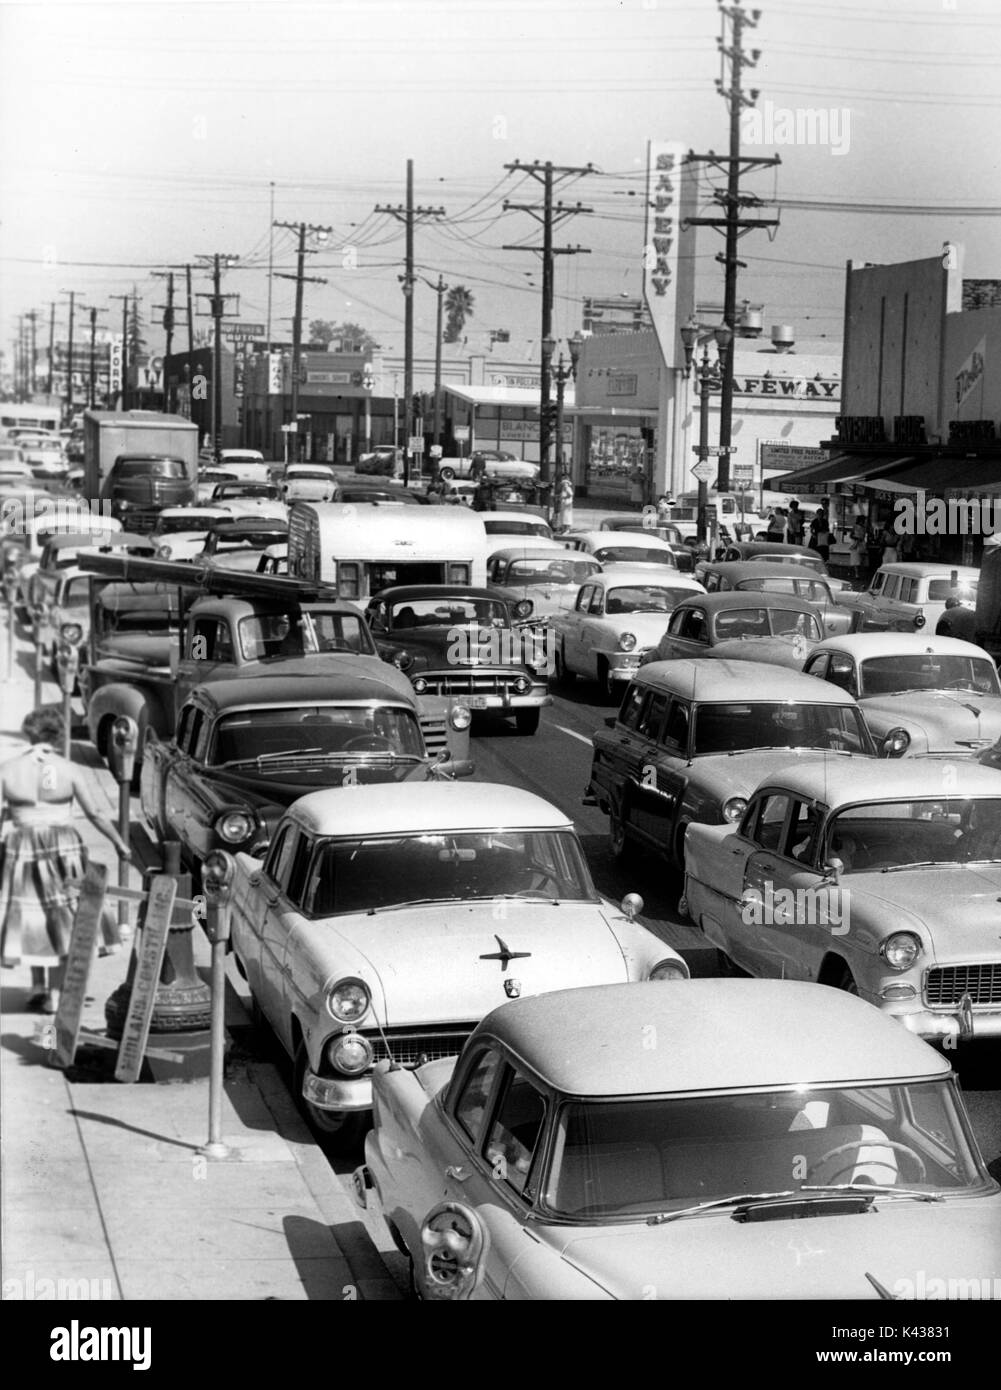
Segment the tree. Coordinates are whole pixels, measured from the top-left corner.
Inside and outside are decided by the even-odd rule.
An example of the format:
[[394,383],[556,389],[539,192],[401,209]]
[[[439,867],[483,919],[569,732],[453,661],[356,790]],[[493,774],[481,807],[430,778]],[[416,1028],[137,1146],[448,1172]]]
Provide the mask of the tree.
[[308,332],[308,348],[327,349],[332,342],[335,346],[340,344],[340,350],[347,352],[359,352],[369,356],[379,349],[379,345],[369,332],[362,326],[351,322],[337,323],[321,320],[314,320],[309,323]]
[[444,343],[454,343],[458,342],[467,318],[473,317],[474,297],[466,287],[459,285],[450,289],[445,298],[445,306],[447,314],[447,322],[443,337]]

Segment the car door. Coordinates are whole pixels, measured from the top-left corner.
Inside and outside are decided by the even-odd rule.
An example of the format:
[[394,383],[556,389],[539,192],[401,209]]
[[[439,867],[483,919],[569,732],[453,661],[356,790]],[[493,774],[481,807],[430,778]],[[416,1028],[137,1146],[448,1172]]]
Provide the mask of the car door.
[[848,653],[837,651],[816,653],[807,660],[803,672],[827,681],[843,689],[854,697],[858,699],[858,683],[856,666],[854,660]]
[[676,792],[671,785],[665,764],[666,758],[662,735],[672,706],[672,696],[667,692],[651,691],[641,712],[637,727],[637,765],[634,769],[627,818],[636,835],[660,850],[669,844]]
[[575,604],[567,614],[563,624],[564,660],[569,670],[580,675],[592,674],[583,666],[582,627],[597,586],[588,583],[579,590]]
[[676,609],[669,621],[667,632],[658,647],[658,656],[664,659],[704,656],[709,646],[710,629],[707,611],[702,606],[685,604]]
[[727,938],[726,952],[737,965],[758,977],[781,978],[783,973],[783,950],[768,922],[777,877],[780,873],[779,860],[786,838],[793,797],[784,792],[768,791],[755,798],[745,815],[741,833],[740,854],[733,855],[743,865],[739,895],[729,903],[726,916]]
[[241,956],[251,990],[259,1006],[287,1049],[292,1050],[290,1020],[285,1006],[287,994],[285,978],[287,937],[299,914],[298,899],[312,846],[310,838],[294,822],[286,821],[279,827],[263,867],[248,880],[249,891],[240,908],[246,930],[241,935]]

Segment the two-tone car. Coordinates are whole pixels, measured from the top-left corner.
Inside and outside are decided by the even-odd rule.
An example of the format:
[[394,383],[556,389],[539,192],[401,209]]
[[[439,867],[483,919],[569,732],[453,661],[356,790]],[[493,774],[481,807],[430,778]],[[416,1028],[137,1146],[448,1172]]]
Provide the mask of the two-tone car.
[[869,632],[827,639],[806,658],[805,672],[845,689],[857,699],[883,756],[895,757],[934,754],[971,757],[1001,737],[1001,685],[994,662],[981,647],[961,640],[915,633]]
[[568,685],[578,676],[597,682],[602,700],[616,699],[663,633],[666,618],[686,599],[704,592],[700,584],[675,569],[659,570],[651,566],[632,568],[614,563],[603,573],[593,575],[582,584],[571,607],[565,609],[552,620],[555,675],[560,682]]
[[256,572],[261,552],[273,545],[288,541],[288,521],[275,517],[262,517],[232,517],[214,522],[206,533],[202,547],[192,558],[195,563],[215,568],[231,569],[247,572]]
[[591,556],[605,568],[613,565],[627,565],[631,567],[648,564],[675,569],[679,568],[677,555],[671,544],[645,532],[612,532],[599,530],[566,533],[560,538],[565,547]]
[[533,545],[551,543],[551,549],[563,550],[561,543],[553,540],[552,529],[544,517],[525,512],[499,510],[495,511],[481,510],[477,511],[489,541],[499,546],[505,543],[512,545],[518,544]]
[[835,762],[849,755],[874,756],[876,751],[860,709],[848,692],[826,690],[805,676],[762,663],[679,659],[642,666],[628,687],[618,714],[593,735],[594,754],[586,800],[608,814],[612,855],[620,859],[635,844],[664,857],[673,868],[683,868],[686,829],[694,822],[732,824],[742,818],[748,796],[780,753],[806,761]]
[[331,789],[304,796],[292,805],[275,830],[265,862],[239,852],[232,889],[232,948],[257,1006],[293,1059],[296,1095],[316,1133],[335,1148],[353,1148],[369,1120],[373,1070],[379,1062],[406,1069],[458,1053],[481,1018],[503,1000],[588,984],[687,980],[684,959],[632,919],[642,903],[630,896],[619,910],[596,893],[575,829],[565,813],[531,793],[504,785],[433,782]]
[[231,517],[229,509],[212,504],[165,508],[159,514],[148,538],[157,559],[193,560],[203,548],[207,533],[216,521],[228,521]]
[[209,499],[211,505],[223,508],[233,517],[264,517],[282,519],[286,514],[285,496],[279,486],[269,481],[256,481],[241,480],[218,482]]
[[882,564],[874,574],[867,589],[860,592],[846,592],[840,601],[857,614],[860,630],[935,631],[939,620],[945,613],[951,599],[975,608],[980,571],[975,567],[926,562],[901,562]]
[[428,756],[410,681],[386,663],[373,670],[359,670],[357,661],[329,657],[323,675],[259,676],[211,683],[195,688],[180,712],[175,738],[162,742],[151,732],[144,748],[141,782],[142,809],[160,839],[180,842],[183,862],[197,875],[207,855],[217,848],[263,855],[277,821],[294,799],[320,788],[470,774],[473,764]]
[[1001,941],[998,906],[1001,889],[1001,789],[996,771],[973,763],[956,764],[947,778],[939,764],[918,758],[889,764],[854,758],[821,766],[777,764],[754,791],[737,826],[690,826],[685,846],[685,906],[694,923],[729,961],[752,975],[819,982],[855,993],[921,1037],[946,1042],[1001,1036]]
[[548,642],[545,628],[527,624],[532,612],[531,600],[512,601],[499,590],[469,586],[416,585],[387,588],[370,600],[365,614],[381,655],[407,673],[417,694],[459,698],[469,710],[497,717],[513,716],[519,733],[533,735],[539,726],[541,709],[553,703],[548,690]]
[[792,594],[728,591],[689,597],[676,606],[664,631],[643,658],[652,662],[681,658],[699,658],[713,651],[729,660],[741,659],[772,662],[800,670],[806,657],[824,636],[821,616],[811,603]]
[[535,620],[549,619],[568,608],[575,600],[580,586],[594,575],[601,573],[601,564],[588,557],[572,555],[559,548],[554,555],[554,546],[513,546],[495,551],[487,560],[487,581],[492,588],[502,591],[511,602],[518,603],[528,599],[532,604],[532,615]]
[[373,1081],[374,1123],[354,1185],[360,1204],[380,1213],[410,1264],[414,1292],[424,1300],[865,1300],[875,1320],[880,1300],[921,1298],[927,1289],[996,1289],[1001,1262],[1001,1192],[979,1152],[949,1060],[856,999],[815,985],[755,980],[697,979],[671,991],[642,983],[562,991],[506,1002],[483,1019],[457,1060],[430,1061],[416,1070],[379,1070]]
[[287,504],[298,501],[331,502],[337,497],[337,479],[331,468],[322,465],[290,464],[282,475],[279,487],[282,501]]
[[841,605],[837,596],[841,591],[832,589],[830,579],[800,565],[785,566],[776,564],[766,567],[757,561],[705,563],[700,569],[701,581],[708,593],[735,591],[790,594],[812,603],[820,614],[824,631],[830,635],[840,635],[852,629],[852,613]]

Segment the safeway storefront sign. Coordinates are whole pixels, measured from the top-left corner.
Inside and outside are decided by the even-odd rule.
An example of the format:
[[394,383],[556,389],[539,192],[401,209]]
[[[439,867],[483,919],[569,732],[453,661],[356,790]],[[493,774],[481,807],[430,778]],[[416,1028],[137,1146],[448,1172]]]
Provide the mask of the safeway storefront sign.
[[840,380],[821,380],[790,377],[734,376],[734,394],[745,395],[776,396],[799,399],[831,400],[840,401]]
[[684,364],[684,348],[680,333],[680,324],[687,321],[694,309],[695,231],[685,223],[695,212],[695,166],[687,161],[685,147],[679,142],[650,142],[648,147],[647,194],[647,219],[644,252],[644,294],[665,365],[678,368]]

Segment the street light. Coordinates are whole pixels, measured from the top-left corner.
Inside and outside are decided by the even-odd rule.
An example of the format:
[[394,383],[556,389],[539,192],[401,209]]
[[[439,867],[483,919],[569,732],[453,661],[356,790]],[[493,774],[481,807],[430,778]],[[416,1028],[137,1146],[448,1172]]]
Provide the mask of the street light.
[[[700,406],[700,426],[697,450],[699,463],[698,492],[698,537],[700,544],[708,545],[708,491],[709,449],[709,398],[713,388],[721,385],[721,363],[733,336],[733,330],[726,324],[712,326],[700,324],[693,316],[680,330],[684,345],[686,373],[690,372],[694,363]],[[716,361],[710,361],[708,345],[714,339],[717,349]],[[697,360],[695,354],[698,346],[702,347],[701,360]]]

